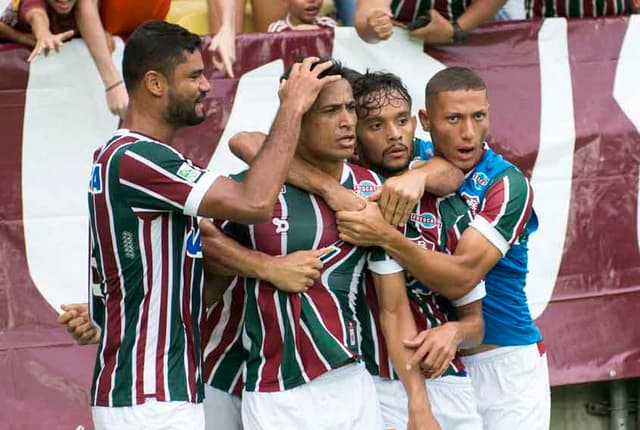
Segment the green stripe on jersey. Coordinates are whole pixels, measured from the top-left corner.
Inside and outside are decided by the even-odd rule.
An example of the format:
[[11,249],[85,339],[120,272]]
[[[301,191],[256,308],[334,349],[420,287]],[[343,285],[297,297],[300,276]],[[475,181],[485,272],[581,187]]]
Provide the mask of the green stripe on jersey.
[[489,188],[506,177],[508,181],[508,203],[505,210],[498,223],[493,226],[502,235],[505,240],[510,241],[515,231],[522,221],[523,212],[526,210],[528,201],[532,198],[528,181],[520,171],[514,167],[510,167],[493,180]]

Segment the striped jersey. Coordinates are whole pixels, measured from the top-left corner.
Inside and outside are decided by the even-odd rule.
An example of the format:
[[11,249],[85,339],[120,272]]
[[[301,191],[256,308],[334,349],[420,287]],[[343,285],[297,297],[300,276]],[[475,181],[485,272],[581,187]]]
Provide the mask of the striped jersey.
[[[463,200],[454,194],[441,199],[426,193],[410,215],[410,220],[402,230],[407,238],[426,249],[450,253],[455,249],[462,232],[468,225],[471,219],[470,211]],[[398,379],[388,355],[383,336],[379,326],[377,298],[371,279],[367,278],[362,284],[363,289],[361,297],[365,297],[366,303],[359,306],[363,322],[362,351],[363,358],[370,373],[388,379]],[[456,319],[455,310],[450,301],[444,297],[433,292],[407,273],[407,291],[412,311],[418,332],[442,325],[448,321]],[[457,354],[444,375],[467,375]]]
[[525,0],[526,18],[530,19],[550,17],[585,18],[609,16],[617,16],[630,15],[632,12],[632,7],[631,0]]
[[213,305],[208,309],[205,321],[202,328],[202,342],[204,346],[203,357],[203,371],[205,383],[215,388],[240,397],[243,386],[242,370],[244,366],[245,352],[242,342],[242,336],[245,308],[245,298],[244,279],[236,276],[225,292],[221,300]]
[[[262,224],[249,226],[229,223],[224,231],[249,247],[273,255],[286,255],[299,250],[324,249],[322,275],[307,292],[299,294],[281,292],[268,282],[246,278],[246,299],[244,345],[247,352],[245,390],[265,392],[284,391],[306,383],[327,372],[358,359],[359,342],[358,334],[360,330],[355,308],[360,279],[367,265],[371,271],[382,274],[399,272],[403,270],[381,250],[356,247],[339,240],[334,213],[321,198],[287,184],[280,193],[271,220]],[[376,191],[382,180],[374,173],[361,167],[345,163],[341,183],[364,196]]]
[[[483,316],[485,324],[485,335],[482,343],[504,346],[530,345],[541,340],[541,335],[534,323],[529,310],[525,288],[528,265],[528,238],[538,227],[538,221],[533,206],[533,191],[528,180],[517,167],[505,160],[485,144],[484,154],[478,164],[466,174],[463,183],[457,192],[465,201],[471,211],[473,219],[469,225],[478,231],[504,255],[485,276],[486,296],[483,301]],[[421,144],[433,147],[430,141]]]
[[432,9],[436,9],[441,15],[450,21],[454,21],[462,15],[471,4],[471,0],[391,0],[391,10],[394,20],[407,24],[413,21],[420,16],[424,16],[426,12]]
[[[284,19],[278,20],[271,23],[268,28],[266,32],[279,32],[295,30],[294,29],[295,26],[291,23],[289,14]],[[321,17],[317,16],[314,20],[312,24],[322,28],[335,28],[337,25],[336,21],[330,17],[326,16]]]
[[204,311],[202,257],[196,213],[205,193],[216,178],[214,174],[195,166],[170,146],[148,137],[125,130],[118,130],[113,138],[94,154],[89,190],[90,248],[96,267],[98,288],[92,288],[93,295],[102,295],[103,318],[95,318],[102,332],[98,348],[92,388],[92,406],[128,406],[144,403],[147,397],[161,401],[178,401],[201,402],[203,395],[201,364],[200,322]]

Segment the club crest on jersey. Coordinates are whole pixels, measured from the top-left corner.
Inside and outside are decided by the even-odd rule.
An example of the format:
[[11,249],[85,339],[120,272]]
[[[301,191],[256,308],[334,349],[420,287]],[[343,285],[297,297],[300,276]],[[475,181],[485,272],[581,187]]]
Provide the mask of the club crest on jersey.
[[439,227],[440,221],[431,213],[427,212],[423,212],[422,214],[411,213],[410,218],[413,221],[423,228],[428,229]]
[[202,171],[191,166],[186,162],[184,161],[176,173],[176,175],[189,182],[195,182],[199,178],[202,173]]
[[103,189],[102,182],[102,165],[99,163],[92,165],[91,177],[89,191],[93,194],[97,194],[102,193]]
[[410,238],[410,240],[418,245],[423,248],[429,250],[435,250],[436,246],[433,242],[425,238],[425,237],[421,235],[419,236],[414,238]]
[[194,258],[202,258],[202,249],[200,233],[199,229],[192,227],[186,239],[186,252],[189,257]]
[[472,181],[473,185],[476,190],[480,190],[485,187],[489,183],[489,179],[487,175],[485,173],[481,172],[475,172],[472,176]]
[[469,208],[474,217],[477,213],[479,209],[480,205],[480,201],[478,197],[474,195],[471,195],[465,192],[461,192],[461,197],[462,197]]
[[371,181],[367,180],[363,180],[354,186],[356,193],[364,197],[368,197],[372,194],[378,189],[378,185]]

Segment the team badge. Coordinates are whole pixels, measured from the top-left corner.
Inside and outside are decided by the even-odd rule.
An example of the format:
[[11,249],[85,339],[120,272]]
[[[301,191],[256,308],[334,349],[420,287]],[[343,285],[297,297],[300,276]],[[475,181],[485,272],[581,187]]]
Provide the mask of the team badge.
[[462,197],[469,208],[474,217],[477,213],[479,209],[480,205],[480,201],[478,197],[473,195],[471,195],[465,192],[461,193],[461,197]]

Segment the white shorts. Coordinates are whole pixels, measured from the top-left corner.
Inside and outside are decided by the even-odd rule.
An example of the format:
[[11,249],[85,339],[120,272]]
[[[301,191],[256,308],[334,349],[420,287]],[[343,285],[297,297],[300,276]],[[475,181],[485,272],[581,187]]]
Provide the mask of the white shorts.
[[215,388],[205,384],[205,398],[203,403],[205,418],[205,424],[206,430],[242,430],[241,405],[241,401],[240,397],[232,395],[227,392]]
[[476,395],[478,410],[483,419],[484,429],[491,430],[512,430],[516,429],[539,430],[548,430],[550,425],[550,388],[546,353],[541,354],[537,343],[525,346],[502,347],[468,356],[461,357],[469,373]]
[[[477,411],[474,391],[469,377],[446,376],[437,379],[425,380],[425,384],[427,388],[432,411],[441,428],[448,430],[482,430],[482,421]],[[408,420],[406,392],[401,381],[384,379],[379,377],[374,377],[384,421],[387,428],[406,429]]]
[[160,402],[154,399],[148,399],[144,404],[124,407],[103,407],[97,406],[91,407],[95,430],[205,430],[203,405],[182,401]]
[[244,429],[249,430],[362,430],[380,430],[384,429],[374,382],[362,363],[354,363],[330,371],[306,384],[285,391],[269,393],[265,392],[243,392],[242,415]]

